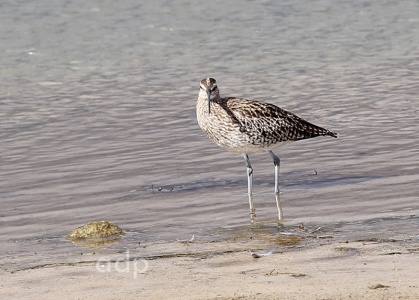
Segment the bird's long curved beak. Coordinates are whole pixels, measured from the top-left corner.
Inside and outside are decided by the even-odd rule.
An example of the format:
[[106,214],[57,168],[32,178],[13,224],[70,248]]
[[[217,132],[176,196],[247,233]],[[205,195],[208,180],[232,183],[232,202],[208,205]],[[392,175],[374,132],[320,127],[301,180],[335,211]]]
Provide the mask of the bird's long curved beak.
[[210,102],[211,95],[211,90],[208,89],[206,92],[207,96],[208,104],[208,112],[210,115],[211,101]]

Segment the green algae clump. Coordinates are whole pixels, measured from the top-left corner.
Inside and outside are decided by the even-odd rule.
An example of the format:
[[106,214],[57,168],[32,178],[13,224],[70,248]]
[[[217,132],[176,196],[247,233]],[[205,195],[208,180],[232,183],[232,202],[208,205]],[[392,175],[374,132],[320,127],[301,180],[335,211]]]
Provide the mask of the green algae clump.
[[121,236],[125,234],[121,228],[115,224],[105,221],[97,221],[95,222],[91,222],[85,225],[79,227],[69,234],[68,238],[73,241],[87,240],[102,239],[116,238]]

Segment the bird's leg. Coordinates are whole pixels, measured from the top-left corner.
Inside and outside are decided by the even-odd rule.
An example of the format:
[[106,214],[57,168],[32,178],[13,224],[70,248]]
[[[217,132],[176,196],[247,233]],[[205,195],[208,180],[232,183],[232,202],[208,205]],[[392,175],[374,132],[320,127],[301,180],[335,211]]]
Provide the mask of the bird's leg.
[[278,220],[283,220],[283,213],[280,201],[280,193],[278,192],[279,193],[275,193],[275,197],[278,211]]
[[275,168],[275,195],[278,212],[278,219],[281,220],[283,219],[283,213],[280,202],[279,180],[279,175],[280,161],[279,157],[274,154],[271,150],[268,150],[269,153],[273,159]]
[[275,194],[279,194],[279,173],[280,161],[279,157],[274,154],[271,150],[268,150],[269,153],[273,159],[275,168]]
[[250,211],[251,223],[254,223],[256,215],[253,200],[252,182],[253,180],[253,169],[250,162],[249,158],[247,154],[244,154],[243,157],[244,157],[247,168],[248,186],[248,192]]

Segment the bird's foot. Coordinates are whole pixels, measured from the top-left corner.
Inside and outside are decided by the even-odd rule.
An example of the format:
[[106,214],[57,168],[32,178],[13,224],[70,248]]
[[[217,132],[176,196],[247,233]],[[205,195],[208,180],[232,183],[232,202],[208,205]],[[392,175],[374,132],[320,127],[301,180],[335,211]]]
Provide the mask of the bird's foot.
[[255,211],[257,210],[253,209],[250,211],[250,214],[251,224],[254,224],[256,220],[256,213]]

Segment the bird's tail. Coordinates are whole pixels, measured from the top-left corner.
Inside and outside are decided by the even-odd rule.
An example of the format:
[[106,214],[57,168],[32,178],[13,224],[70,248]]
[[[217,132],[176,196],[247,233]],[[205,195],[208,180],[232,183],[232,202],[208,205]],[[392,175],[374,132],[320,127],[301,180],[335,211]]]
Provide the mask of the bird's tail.
[[330,136],[336,138],[338,138],[338,134],[333,132],[329,130],[313,124],[309,122],[297,117],[299,120],[299,122],[296,122],[296,125],[294,129],[296,134],[296,140],[311,138],[319,136]]

